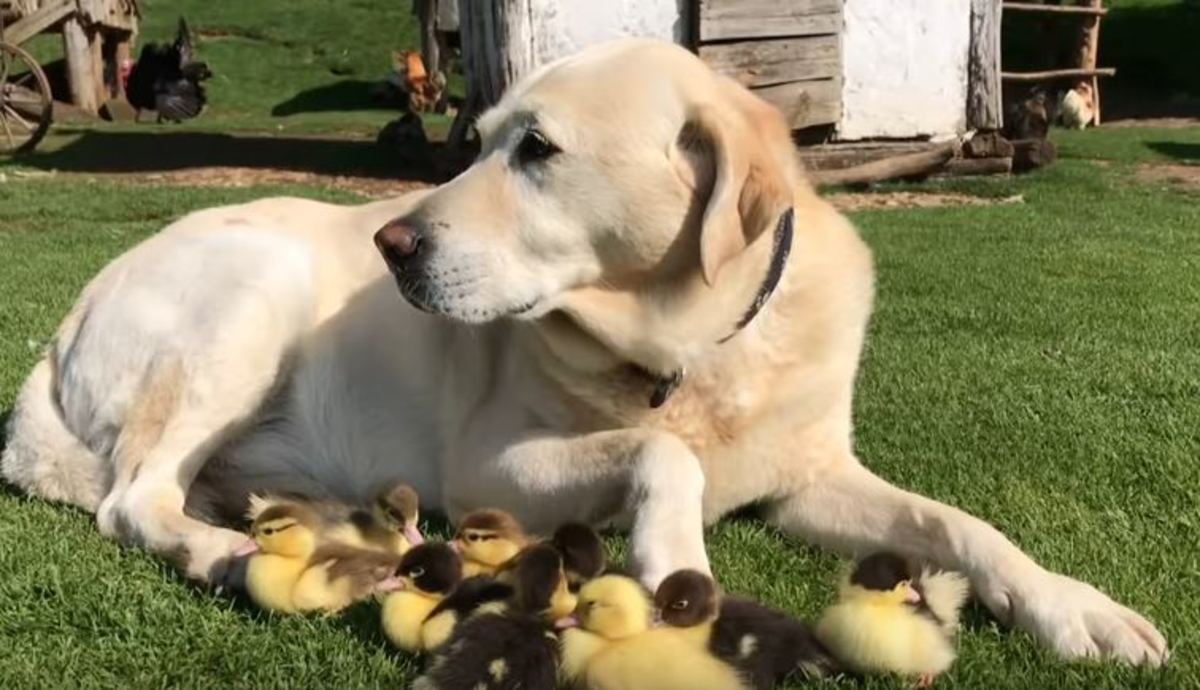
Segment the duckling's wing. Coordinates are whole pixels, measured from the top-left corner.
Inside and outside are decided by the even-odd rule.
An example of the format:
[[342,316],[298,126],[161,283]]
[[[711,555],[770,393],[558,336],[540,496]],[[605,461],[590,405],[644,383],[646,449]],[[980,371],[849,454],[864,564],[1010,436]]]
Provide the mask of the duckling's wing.
[[308,562],[313,565],[327,564],[327,575],[330,581],[346,580],[352,597],[357,599],[373,594],[376,585],[394,573],[399,564],[399,557],[392,554],[374,550],[360,549],[336,543],[329,543],[318,548]]
[[425,675],[414,683],[413,689],[440,690],[473,690],[482,686],[492,690],[527,690],[539,688],[556,688],[557,638],[537,618],[515,615],[481,614],[460,625],[450,639],[432,659]]
[[509,584],[498,581],[492,577],[483,575],[466,578],[447,596],[441,600],[428,617],[430,619],[446,611],[453,611],[459,620],[463,620],[483,605],[492,602],[505,600],[513,596],[514,588]]
[[921,592],[924,604],[941,628],[947,633],[952,633],[957,628],[961,610],[969,596],[969,580],[960,573],[947,571],[932,573],[925,570],[917,580],[917,585]]
[[771,688],[793,673],[818,677],[831,675],[837,671],[837,664],[818,640],[810,627],[803,621],[750,600],[726,596],[721,603],[719,616],[713,627],[708,647],[716,656],[737,668],[760,689]]

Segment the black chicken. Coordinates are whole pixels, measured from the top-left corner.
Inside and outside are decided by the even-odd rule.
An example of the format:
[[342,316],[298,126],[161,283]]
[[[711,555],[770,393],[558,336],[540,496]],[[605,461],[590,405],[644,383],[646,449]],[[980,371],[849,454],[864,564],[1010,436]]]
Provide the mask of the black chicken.
[[206,95],[201,83],[213,76],[206,63],[195,60],[191,37],[185,20],[180,17],[176,38],[173,44],[149,43],[145,45],[126,79],[126,95],[129,102],[137,111],[139,120],[142,110],[156,110],[158,122],[169,121],[178,122],[198,116],[206,103]]

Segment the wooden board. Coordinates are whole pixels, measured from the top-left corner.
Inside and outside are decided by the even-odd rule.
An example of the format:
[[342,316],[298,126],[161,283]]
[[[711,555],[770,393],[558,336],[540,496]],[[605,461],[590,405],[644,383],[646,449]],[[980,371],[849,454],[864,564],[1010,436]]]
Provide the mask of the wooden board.
[[701,41],[810,35],[839,33],[841,29],[842,0],[699,0],[699,37]]
[[794,130],[817,125],[835,124],[839,121],[841,113],[841,98],[842,84],[840,78],[800,81],[751,89],[755,94],[780,109]]
[[718,72],[731,76],[746,86],[754,87],[811,79],[827,79],[841,76],[839,39],[837,35],[764,40],[699,46],[699,56]]

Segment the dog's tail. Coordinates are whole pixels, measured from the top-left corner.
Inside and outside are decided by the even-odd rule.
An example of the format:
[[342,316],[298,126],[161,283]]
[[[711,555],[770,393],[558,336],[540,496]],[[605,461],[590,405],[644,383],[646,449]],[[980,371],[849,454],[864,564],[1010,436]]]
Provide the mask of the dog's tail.
[[7,426],[3,451],[0,455],[0,472],[6,481],[31,494],[52,500],[67,502],[95,513],[111,481],[108,475],[108,463],[87,448],[67,426],[57,400],[53,354],[47,354],[36,365],[20,391]]

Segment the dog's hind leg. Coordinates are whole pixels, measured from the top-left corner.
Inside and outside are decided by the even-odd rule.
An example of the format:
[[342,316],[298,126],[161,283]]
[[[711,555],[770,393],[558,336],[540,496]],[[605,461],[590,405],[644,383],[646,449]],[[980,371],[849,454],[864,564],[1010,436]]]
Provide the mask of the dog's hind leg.
[[109,462],[86,447],[66,425],[56,398],[53,359],[48,355],[37,363],[18,395],[6,434],[5,446],[0,461],[0,472],[7,481],[26,492],[49,499],[74,504],[93,513],[109,489],[112,480]]
[[806,487],[768,507],[768,518],[783,529],[842,552],[861,556],[876,550],[886,550],[968,575],[974,592],[998,618],[1026,630],[1065,656],[1114,656],[1133,663],[1161,664],[1167,657],[1166,640],[1148,621],[1089,585],[1042,568],[992,526],[960,510],[901,489],[872,474],[849,454],[833,462]]

